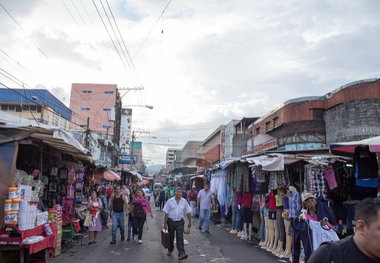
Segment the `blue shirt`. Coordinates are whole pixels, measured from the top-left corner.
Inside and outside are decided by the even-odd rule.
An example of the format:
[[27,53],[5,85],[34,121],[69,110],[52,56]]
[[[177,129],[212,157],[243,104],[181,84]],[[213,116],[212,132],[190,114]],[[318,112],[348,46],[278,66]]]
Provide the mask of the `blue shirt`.
[[211,209],[212,203],[213,194],[211,190],[208,190],[207,192],[203,189],[201,190],[200,190],[197,197],[200,199],[200,209]]

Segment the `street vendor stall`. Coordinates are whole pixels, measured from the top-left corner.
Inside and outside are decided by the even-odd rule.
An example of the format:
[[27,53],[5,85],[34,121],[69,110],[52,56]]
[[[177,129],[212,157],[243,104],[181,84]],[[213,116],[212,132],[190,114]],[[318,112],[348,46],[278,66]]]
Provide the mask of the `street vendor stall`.
[[[20,263],[23,258],[40,251],[45,251],[45,255],[55,256],[59,254],[62,237],[62,217],[64,213],[69,217],[74,217],[74,207],[84,199],[86,174],[85,164],[91,161],[87,150],[67,132],[54,127],[36,123],[31,123],[27,120],[23,122],[1,122],[0,127],[0,248],[3,253],[12,250],[20,250]],[[47,249],[52,249],[49,254]]]

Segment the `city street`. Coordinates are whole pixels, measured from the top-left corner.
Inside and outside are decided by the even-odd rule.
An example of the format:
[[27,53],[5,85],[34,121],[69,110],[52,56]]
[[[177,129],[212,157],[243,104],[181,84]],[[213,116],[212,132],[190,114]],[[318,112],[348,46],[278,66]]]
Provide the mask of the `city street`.
[[[166,255],[166,250],[162,247],[160,239],[160,230],[162,222],[163,213],[155,209],[155,215],[153,220],[149,219],[148,224],[144,226],[143,245],[138,245],[136,241],[126,242],[128,241],[121,242],[119,234],[117,245],[111,245],[111,223],[109,228],[102,231],[99,235],[97,244],[88,246],[86,236],[83,241],[83,246],[75,242],[67,247],[60,256],[49,261],[52,263],[83,262],[100,263],[110,262],[114,263],[129,262],[141,263],[146,262],[178,262],[176,248],[171,258]],[[217,226],[213,225],[209,234],[203,233],[195,229],[196,220],[192,228],[190,235],[185,235],[185,239],[190,243],[186,247],[186,252],[190,257],[183,262],[193,262],[197,263],[206,262],[251,262],[253,258],[257,262],[264,263],[275,262],[282,262],[267,252],[260,249],[255,245],[250,245],[245,241],[240,240],[239,238],[231,235]]]

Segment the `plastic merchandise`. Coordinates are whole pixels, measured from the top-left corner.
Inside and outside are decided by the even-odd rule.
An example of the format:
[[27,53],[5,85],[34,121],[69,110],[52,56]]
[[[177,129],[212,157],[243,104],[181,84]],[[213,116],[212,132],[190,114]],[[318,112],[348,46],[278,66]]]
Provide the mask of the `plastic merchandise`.
[[28,245],[37,243],[45,239],[44,238],[43,236],[31,236],[33,237],[29,237],[23,240],[22,243],[23,244]]

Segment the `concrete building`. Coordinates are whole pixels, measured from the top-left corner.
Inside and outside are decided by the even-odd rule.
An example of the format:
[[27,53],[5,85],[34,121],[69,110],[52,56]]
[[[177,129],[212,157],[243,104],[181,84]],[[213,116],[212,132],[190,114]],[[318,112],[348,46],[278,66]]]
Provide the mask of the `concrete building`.
[[221,125],[210,135],[202,142],[202,146],[199,150],[200,157],[208,164],[213,164],[219,162],[220,160],[224,160],[225,146],[225,125]]
[[31,120],[35,120],[38,122],[68,130],[70,126],[70,122],[72,118],[72,111],[67,107],[58,99],[47,90],[43,89],[0,89],[0,110],[11,114],[17,117],[25,118]]
[[[175,168],[179,168],[180,166],[181,160],[180,161],[181,155],[181,151],[180,149],[172,148],[168,148],[167,152],[166,153],[166,167],[167,171],[169,171]],[[179,167],[178,166],[179,164]]]
[[120,138],[119,143],[121,154],[125,154],[130,155],[131,150],[130,146],[132,138],[132,109],[129,109],[123,108],[121,114],[120,134]]
[[202,142],[198,141],[188,141],[184,146],[181,151],[181,163],[182,167],[197,167],[196,163],[199,158],[199,156],[198,152],[202,145]]
[[364,139],[370,137],[375,136],[380,134],[380,122],[378,109],[380,105],[380,79],[371,79],[350,83],[323,96],[311,97],[304,97],[286,101],[283,105],[251,124],[248,130],[250,135],[247,141],[248,144],[253,142],[253,146],[250,152],[258,152],[273,149],[284,151],[311,150],[326,148],[330,143]]
[[[70,109],[75,112],[84,117],[84,119],[74,115],[72,121],[82,125],[80,126],[87,129],[87,118],[90,118],[90,129],[97,132],[104,133],[108,133],[110,136],[114,134],[116,116],[115,115],[115,107],[118,100],[117,95],[118,97],[117,85],[113,84],[97,84],[73,83],[71,88]],[[72,124],[71,128],[75,128]]]

